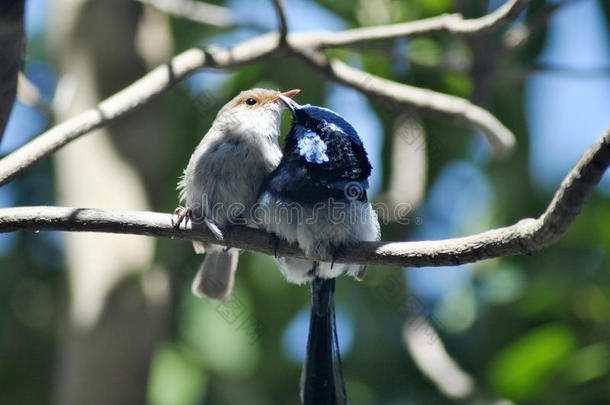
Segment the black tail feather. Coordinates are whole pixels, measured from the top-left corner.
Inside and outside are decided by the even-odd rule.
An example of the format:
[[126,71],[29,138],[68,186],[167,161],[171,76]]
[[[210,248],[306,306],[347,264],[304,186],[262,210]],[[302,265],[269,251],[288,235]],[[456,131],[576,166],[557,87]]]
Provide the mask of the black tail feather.
[[316,278],[311,282],[312,306],[307,351],[302,377],[301,398],[303,405],[347,405],[347,399],[342,372],[342,368],[337,335],[334,305],[334,298],[335,280]]

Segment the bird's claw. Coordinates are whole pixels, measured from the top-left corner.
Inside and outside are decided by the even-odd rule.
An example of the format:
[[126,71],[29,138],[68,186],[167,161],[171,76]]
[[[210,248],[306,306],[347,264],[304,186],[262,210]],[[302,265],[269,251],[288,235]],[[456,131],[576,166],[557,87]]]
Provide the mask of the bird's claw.
[[[183,220],[185,224],[185,229],[192,214],[192,210],[186,207],[178,206],[173,212],[171,219],[172,224],[174,232],[178,230]],[[177,216],[177,218],[174,222],[174,216]]]
[[279,239],[276,234],[271,234],[271,242],[273,250],[273,254],[275,259],[278,259],[278,255]]
[[334,248],[331,254],[331,258],[330,269],[332,270],[334,266],[336,259],[336,254],[337,250],[335,249]]

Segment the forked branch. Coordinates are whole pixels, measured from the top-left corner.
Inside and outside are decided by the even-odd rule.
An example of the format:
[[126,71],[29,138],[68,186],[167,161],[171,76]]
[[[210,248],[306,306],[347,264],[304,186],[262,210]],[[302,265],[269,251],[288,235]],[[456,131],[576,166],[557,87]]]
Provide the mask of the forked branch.
[[[436,17],[432,19],[374,28],[365,28],[333,33],[328,32],[288,34],[285,14],[281,0],[274,0],[280,25],[279,33],[265,34],[228,48],[213,47],[187,50],[173,58],[169,63],[158,67],[127,87],[97,105],[50,129],[9,155],[0,160],[0,186],[7,183],[38,162],[68,143],[95,129],[108,124],[144,104],[201,68],[232,69],[257,62],[264,58],[276,57],[290,51],[306,55],[315,54],[316,50],[333,46],[345,46],[438,32],[459,33],[465,35],[474,35],[498,28],[516,16],[529,0],[511,0],[494,12],[476,19],[463,19],[457,15]],[[330,79],[357,89],[368,95],[383,98],[402,108],[410,108],[442,119],[446,119],[480,129],[489,139],[496,154],[502,156],[510,151],[514,142],[514,135],[487,111],[470,103],[466,100],[372,76],[334,60],[329,67],[309,65],[325,72]],[[394,97],[393,93],[395,89],[399,90]]]

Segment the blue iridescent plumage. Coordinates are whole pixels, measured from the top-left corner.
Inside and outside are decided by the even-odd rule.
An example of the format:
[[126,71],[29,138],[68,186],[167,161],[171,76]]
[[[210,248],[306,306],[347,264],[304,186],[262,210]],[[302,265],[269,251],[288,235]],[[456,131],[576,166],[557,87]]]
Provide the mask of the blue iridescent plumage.
[[293,111],[293,122],[284,147],[284,157],[263,188],[269,192],[291,201],[311,203],[325,201],[331,198],[338,200],[345,199],[344,190],[347,184],[355,183],[360,185],[362,191],[357,199],[365,202],[371,168],[366,152],[356,130],[338,114],[326,108],[309,105],[303,105]]
[[314,132],[309,130],[299,130],[297,133],[297,145],[300,155],[305,158],[307,162],[321,164],[329,161],[328,155],[326,154],[327,146],[325,142],[321,140],[320,136]]

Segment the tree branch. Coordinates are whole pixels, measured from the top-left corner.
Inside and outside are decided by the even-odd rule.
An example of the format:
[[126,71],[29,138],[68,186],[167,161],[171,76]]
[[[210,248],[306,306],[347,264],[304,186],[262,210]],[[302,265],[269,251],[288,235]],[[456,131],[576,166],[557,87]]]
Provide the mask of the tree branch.
[[287,37],[288,33],[288,29],[287,20],[284,7],[283,0],[272,0],[274,6],[278,17],[279,25],[279,33],[280,37],[279,38],[280,44],[285,44]]
[[531,19],[527,24],[524,22],[517,22],[506,31],[503,36],[502,46],[498,50],[501,59],[509,53],[521,47],[531,40],[537,34],[547,26],[549,21],[559,10],[568,5],[583,0],[566,0],[554,3],[547,6]]
[[150,6],[162,12],[199,23],[218,27],[227,28],[236,26],[236,22],[233,14],[230,9],[221,6],[190,0],[135,0]]
[[416,37],[441,33],[445,33],[457,36],[468,36],[484,34],[500,27],[517,17],[529,2],[529,0],[510,0],[493,12],[481,17],[473,19],[464,19],[460,13],[440,15],[436,17],[396,24],[372,27],[358,28],[335,33],[327,32],[302,34],[298,37],[299,46],[320,49],[342,47],[367,44],[379,41],[408,37]]
[[331,80],[353,88],[372,98],[377,98],[388,108],[397,114],[407,108],[428,116],[470,127],[480,130],[486,137],[495,155],[500,158],[508,156],[514,148],[515,142],[515,137],[496,117],[486,110],[464,99],[454,96],[408,85],[381,78],[354,68],[336,59],[329,61],[319,52],[306,50],[298,54],[303,58],[314,68]]
[[17,89],[18,77],[18,73],[23,64],[25,37],[23,26],[25,0],[11,0],[0,3],[0,61],[0,103],[0,141],[1,139],[15,99]]
[[[590,147],[564,179],[545,212],[538,219],[526,218],[512,225],[465,237],[432,241],[398,242],[362,242],[337,252],[335,261],[340,262],[417,267],[457,265],[493,258],[534,252],[551,245],[563,235],[580,211],[586,199],[598,183],[610,164],[610,128]],[[219,241],[204,227],[189,223],[186,228],[174,232],[170,214],[147,212],[134,212],[58,207],[17,207],[0,209],[0,233],[22,230],[52,230],[123,233],[204,241],[273,255],[273,245],[270,235],[262,231],[241,226],[235,226],[228,230],[223,241]],[[277,252],[282,256],[304,258],[303,252],[281,240]],[[310,257],[314,260],[331,261],[331,257]]]
[[263,35],[229,49],[214,48],[204,49],[190,49],[174,57],[169,63],[156,68],[135,82],[103,101],[94,108],[87,110],[68,120],[46,131],[9,155],[0,160],[0,186],[7,183],[31,166],[48,156],[69,142],[95,129],[108,124],[127,113],[144,104],[202,67],[231,68],[254,62],[277,51],[276,42],[276,35]]
[[[275,56],[285,51],[287,46],[278,41],[278,34],[273,33],[262,35],[229,48],[212,47],[204,49],[190,49],[174,57],[168,64],[162,65],[96,106],[50,129],[0,161],[0,186],[7,183],[27,169],[69,142],[92,130],[108,124],[116,119],[142,105],[200,68],[230,69],[257,62],[263,58]],[[357,89],[371,96],[377,96],[401,107],[412,107],[425,114],[478,128],[486,134],[497,154],[501,156],[509,152],[514,142],[514,136],[487,111],[463,99],[405,85],[370,75],[336,61],[329,64],[319,58],[309,58],[314,68],[325,72],[329,78]],[[463,20],[466,25],[450,24],[446,26],[473,34],[477,32],[473,27],[477,27],[483,32],[499,26],[517,13],[528,2],[524,0],[513,0],[489,15],[477,19]],[[289,34],[287,40],[290,49],[304,55],[313,54],[309,47],[315,48],[329,38],[342,33],[320,33],[316,34]],[[359,39],[350,40],[350,44],[366,41],[366,37],[360,33]],[[412,30],[411,33],[431,33],[420,27]],[[399,36],[397,31],[382,37],[387,39]],[[405,31],[399,35],[410,35]],[[397,91],[398,96],[394,96],[393,91]]]
[[605,78],[610,77],[610,66],[603,66],[588,68],[582,68],[538,62],[528,66],[518,67],[513,68],[509,67],[499,69],[493,73],[494,79],[500,81],[523,81],[527,79],[533,74],[542,72],[557,75],[568,76],[572,78],[585,79]]

